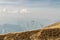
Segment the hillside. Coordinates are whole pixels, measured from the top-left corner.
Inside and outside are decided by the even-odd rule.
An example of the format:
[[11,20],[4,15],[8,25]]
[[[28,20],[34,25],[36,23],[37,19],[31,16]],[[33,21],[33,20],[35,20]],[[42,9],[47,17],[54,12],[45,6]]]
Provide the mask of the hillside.
[[36,30],[24,32],[11,33],[0,35],[0,40],[60,40],[60,22],[58,22],[53,24],[52,24],[45,27],[46,28]]

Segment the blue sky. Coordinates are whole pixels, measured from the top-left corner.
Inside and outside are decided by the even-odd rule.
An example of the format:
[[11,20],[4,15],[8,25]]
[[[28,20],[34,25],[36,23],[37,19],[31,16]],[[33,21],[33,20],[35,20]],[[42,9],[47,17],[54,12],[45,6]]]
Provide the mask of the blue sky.
[[0,4],[7,4],[10,5],[8,4],[13,5],[25,6],[23,5],[28,6],[30,5],[31,6],[40,6],[44,5],[45,6],[50,6],[48,5],[52,6],[51,5],[57,6],[55,5],[60,5],[60,0],[0,0]]
[[33,18],[44,19],[48,19],[54,22],[56,21],[60,21],[60,17],[59,19],[60,15],[60,0],[0,0],[0,23],[11,23],[9,22],[13,23],[12,22],[14,23],[19,20],[27,18]]

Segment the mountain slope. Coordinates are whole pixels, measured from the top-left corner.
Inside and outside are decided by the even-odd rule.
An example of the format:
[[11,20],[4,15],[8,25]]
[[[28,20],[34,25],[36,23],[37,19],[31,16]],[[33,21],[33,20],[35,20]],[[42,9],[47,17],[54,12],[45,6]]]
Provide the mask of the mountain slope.
[[51,25],[44,27],[46,28],[36,30],[24,32],[11,33],[0,35],[0,40],[60,40],[60,22],[56,22],[58,23],[55,23]]

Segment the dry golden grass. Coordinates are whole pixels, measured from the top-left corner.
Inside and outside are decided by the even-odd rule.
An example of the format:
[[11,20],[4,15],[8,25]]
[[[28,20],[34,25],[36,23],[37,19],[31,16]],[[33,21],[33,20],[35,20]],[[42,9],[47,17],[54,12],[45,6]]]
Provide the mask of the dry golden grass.
[[57,22],[57,23],[47,26],[46,27],[42,29],[30,31],[24,32],[19,33],[21,32],[17,33],[10,33],[2,35],[0,35],[0,40],[60,40],[60,22]]

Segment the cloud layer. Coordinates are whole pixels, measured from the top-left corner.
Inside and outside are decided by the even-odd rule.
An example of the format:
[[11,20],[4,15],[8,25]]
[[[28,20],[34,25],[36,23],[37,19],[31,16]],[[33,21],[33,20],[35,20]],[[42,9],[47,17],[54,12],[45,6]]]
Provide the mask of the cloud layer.
[[[53,21],[57,21],[60,20],[59,16],[60,18],[60,10],[59,12],[60,8],[60,0],[0,0],[0,23],[7,23],[11,22],[12,23],[20,20],[26,18],[33,18],[44,19],[48,19]],[[8,11],[9,11],[9,12],[8,13]]]

